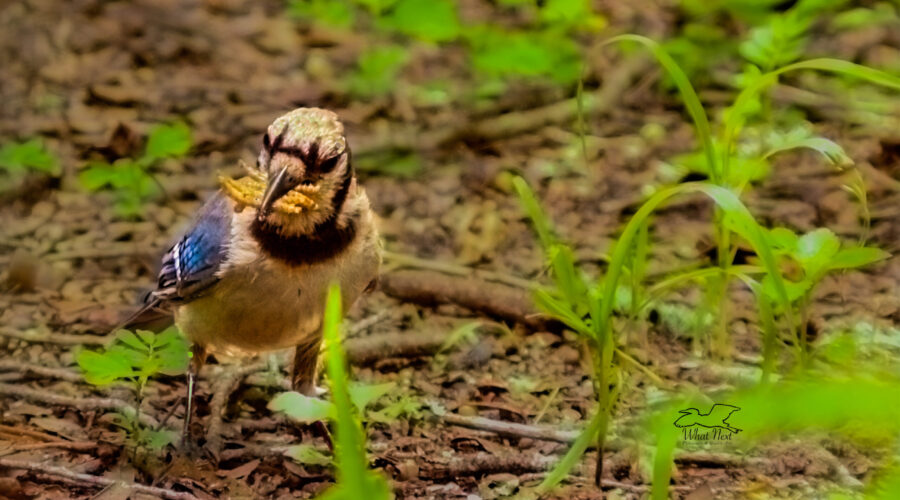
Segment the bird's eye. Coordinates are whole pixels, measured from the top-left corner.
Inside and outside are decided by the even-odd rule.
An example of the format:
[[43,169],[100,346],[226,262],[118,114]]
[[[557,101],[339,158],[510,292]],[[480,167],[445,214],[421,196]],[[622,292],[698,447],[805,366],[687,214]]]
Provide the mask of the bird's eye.
[[332,171],[335,167],[341,155],[336,155],[336,156],[322,161],[318,166],[319,171],[322,173],[328,173]]

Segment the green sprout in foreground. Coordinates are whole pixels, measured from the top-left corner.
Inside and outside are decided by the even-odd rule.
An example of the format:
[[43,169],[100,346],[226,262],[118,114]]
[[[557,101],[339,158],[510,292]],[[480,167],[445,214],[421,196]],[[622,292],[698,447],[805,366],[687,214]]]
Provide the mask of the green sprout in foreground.
[[[364,498],[376,500],[392,498],[388,483],[382,475],[369,469],[362,424],[358,415],[368,404],[386,393],[392,388],[391,384],[353,388],[348,381],[346,356],[342,347],[340,329],[342,318],[341,294],[338,285],[332,284],[328,291],[323,326],[327,372],[333,401],[329,402],[292,392],[286,392],[273,399],[269,406],[273,410],[282,412],[302,422],[329,420],[335,424],[335,450],[336,484],[319,498],[331,500],[343,499],[352,500]],[[322,465],[329,463],[326,457],[307,446],[300,445],[289,450],[288,454],[297,461]]]
[[141,413],[144,391],[150,379],[160,375],[177,375],[183,373],[187,366],[189,355],[187,344],[181,334],[174,326],[160,333],[141,330],[134,331],[120,330],[116,333],[114,341],[102,351],[80,350],[75,357],[87,383],[98,386],[105,386],[115,383],[123,383],[130,387],[135,397],[134,407],[120,409],[117,425],[125,431],[128,442],[134,446],[135,453],[140,446],[152,450],[158,450],[177,440],[177,433],[155,426],[151,427]]

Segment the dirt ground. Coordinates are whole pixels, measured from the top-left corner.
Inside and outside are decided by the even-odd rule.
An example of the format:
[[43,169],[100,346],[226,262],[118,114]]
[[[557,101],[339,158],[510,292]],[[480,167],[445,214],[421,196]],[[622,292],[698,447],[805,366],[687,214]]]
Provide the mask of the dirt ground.
[[[388,475],[399,498],[500,498],[524,494],[569,447],[558,439],[518,436],[465,427],[479,417],[565,433],[582,428],[594,406],[588,365],[578,339],[550,324],[524,319],[530,310],[522,281],[546,279],[542,258],[509,183],[510,173],[521,173],[537,191],[565,239],[575,244],[578,260],[599,273],[614,236],[642,199],[642,187],[660,182],[659,161],[691,149],[694,135],[676,100],[659,90],[660,73],[646,62],[625,61],[613,52],[592,51],[590,86],[609,101],[590,116],[587,168],[569,120],[538,119],[530,126],[519,112],[544,109],[568,97],[553,89],[514,89],[491,109],[468,110],[451,106],[418,106],[400,92],[361,103],[336,90],[336,80],[366,41],[359,36],[299,30],[278,2],[150,0],[127,2],[29,0],[0,7],[0,132],[3,141],[39,136],[63,159],[62,179],[34,175],[0,197],[0,334],[0,458],[42,464],[32,469],[0,467],[0,498],[125,498],[130,491],[52,473],[52,466],[98,477],[123,479],[204,498],[306,498],[324,490],[334,480],[329,468],[298,465],[281,452],[301,440],[325,448],[322,440],[266,410],[266,403],[282,386],[257,360],[209,366],[200,385],[198,433],[212,425],[223,449],[219,461],[189,459],[173,447],[154,458],[133,462],[108,414],[130,393],[117,388],[97,389],[83,382],[73,361],[75,344],[96,345],[154,283],[158,259],[216,185],[216,172],[240,173],[239,161],[253,162],[264,130],[273,118],[293,107],[317,105],[335,110],[345,121],[355,156],[369,157],[394,147],[411,147],[424,158],[425,169],[408,179],[369,169],[361,173],[388,251],[381,288],[363,298],[352,311],[348,347],[356,380],[393,383],[422,408],[394,421],[367,427],[372,465]],[[879,457],[827,436],[800,440],[787,436],[750,450],[719,450],[682,456],[671,484],[675,498],[811,498],[870,477]],[[845,177],[811,155],[796,153],[776,162],[777,174],[747,195],[748,206],[763,222],[804,230],[825,226],[849,240],[860,236],[856,204],[841,187]],[[164,162],[155,172],[167,195],[147,208],[145,221],[124,222],[114,217],[108,196],[84,192],[75,176],[87,159],[133,157],[151,125],[181,117],[193,127],[195,146],[186,160]],[[717,364],[697,361],[689,339],[662,321],[649,325],[646,342],[631,341],[627,350],[673,389],[717,390],[738,383],[717,366],[749,370],[760,352],[752,295],[735,287],[732,323],[736,358]],[[892,253],[900,252],[900,129],[872,132],[817,116],[818,131],[842,144],[866,178],[872,217],[870,242]],[[850,272],[825,280],[813,309],[814,337],[861,322],[888,328],[900,324],[900,259],[894,258],[862,272]],[[637,370],[629,376],[612,432],[623,443],[607,450],[604,491],[609,498],[644,498],[650,479],[638,465],[634,423],[658,386]],[[710,257],[710,206],[700,199],[686,199],[669,205],[654,221],[652,276]],[[439,285],[460,272],[520,299],[520,314],[457,304],[420,304],[399,292],[405,279]],[[653,36],[669,33],[675,10],[668,2],[639,1],[606,5],[611,25]],[[172,376],[152,382],[142,411],[157,421],[180,426],[184,379]],[[593,483],[594,452],[589,452],[558,493],[558,498],[601,498]],[[409,71],[412,79],[456,70],[460,54],[437,52]],[[865,61],[879,46],[897,46],[897,34],[884,30],[843,56]],[[476,340],[437,352],[450,333],[472,320],[482,322]],[[685,304],[697,299],[696,290],[683,294]],[[717,452],[759,460],[729,460]],[[663,133],[648,133],[648,122]]]

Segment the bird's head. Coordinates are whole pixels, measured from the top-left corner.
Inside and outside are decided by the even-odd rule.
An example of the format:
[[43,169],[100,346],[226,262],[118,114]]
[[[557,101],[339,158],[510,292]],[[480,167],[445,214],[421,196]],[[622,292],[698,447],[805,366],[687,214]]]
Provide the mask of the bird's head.
[[238,180],[223,179],[223,185],[231,197],[243,204],[257,207],[256,216],[259,222],[286,234],[300,234],[312,232],[317,224],[336,216],[344,202],[353,179],[349,151],[342,124],[333,112],[317,108],[299,108],[277,118],[268,128],[263,138],[256,169],[251,171],[250,177]]
[[699,414],[699,410],[698,410],[694,408],[688,408],[690,409],[681,410],[680,409],[678,413],[686,415],[690,415]]

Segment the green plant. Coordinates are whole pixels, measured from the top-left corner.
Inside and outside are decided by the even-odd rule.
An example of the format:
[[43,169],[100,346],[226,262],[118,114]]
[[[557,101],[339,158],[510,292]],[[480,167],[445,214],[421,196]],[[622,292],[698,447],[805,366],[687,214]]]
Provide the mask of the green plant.
[[571,39],[551,31],[507,31],[488,26],[480,26],[467,29],[466,38],[470,48],[470,57],[473,69],[484,76],[504,78],[519,77],[545,77],[559,84],[571,84],[577,81],[581,70],[581,55],[578,45]]
[[[769,230],[769,239],[777,255],[784,260],[790,261],[787,265],[796,265],[800,271],[795,279],[785,281],[788,298],[800,317],[800,332],[806,332],[809,319],[809,310],[815,288],[826,275],[833,272],[862,267],[889,258],[890,254],[878,248],[861,246],[843,248],[839,239],[832,231],[826,228],[821,228],[799,236],[791,230],[782,227]],[[766,277],[763,282],[764,290],[773,301],[775,292],[771,285],[772,281]],[[801,347],[806,350],[806,334],[800,336]]]
[[112,190],[115,197],[115,211],[120,217],[133,218],[138,217],[143,211],[143,204],[163,191],[155,179],[148,171],[161,159],[182,157],[189,151],[192,142],[191,131],[187,125],[180,122],[169,125],[158,125],[151,129],[143,155],[137,159],[123,158],[112,164],[100,161],[91,162],[79,173],[79,181],[84,188],[90,191]]
[[[743,59],[767,71],[795,61],[806,55],[809,30],[813,23],[823,18],[844,29],[861,28],[885,19],[883,11],[879,19],[866,8],[854,14],[854,9],[842,10],[848,2],[841,0],[800,0],[784,11],[784,3],[770,0],[750,1],[716,0],[687,0],[679,3],[685,19],[680,31],[665,43],[665,49],[679,60],[691,79],[705,83],[719,69],[735,70],[734,63]],[[736,41],[726,28],[730,23],[740,26],[747,35],[743,41]]]
[[[708,311],[717,311],[715,344],[720,355],[726,354],[728,341],[726,308],[728,283],[735,277],[741,279],[757,296],[764,347],[763,379],[767,380],[776,363],[778,323],[775,313],[779,311],[796,339],[799,360],[803,361],[806,353],[802,340],[802,322],[794,321],[801,312],[791,294],[795,284],[784,279],[779,268],[776,245],[770,232],[761,228],[739,198],[753,177],[730,172],[738,164],[734,155],[737,134],[749,118],[759,111],[758,103],[764,89],[771,85],[777,75],[796,69],[821,69],[848,74],[890,87],[900,85],[900,80],[878,71],[842,61],[827,59],[803,61],[759,75],[743,89],[724,116],[719,139],[715,139],[705,111],[686,74],[661,46],[646,38],[634,35],[622,35],[607,42],[637,42],[649,50],[674,82],[694,123],[702,145],[702,156],[710,183],[687,183],[660,189],[646,201],[629,221],[616,243],[601,285],[593,285],[575,265],[572,250],[557,241],[552,232],[551,225],[524,181],[517,178],[515,185],[524,209],[531,219],[552,272],[554,288],[536,291],[535,299],[539,307],[558,318],[589,341],[593,362],[594,386],[599,406],[585,431],[542,485],[546,489],[561,480],[593,440],[597,440],[598,453],[597,481],[602,470],[602,453],[605,434],[622,376],[617,357],[625,358],[618,349],[617,337],[612,328],[612,313],[621,291],[620,277],[630,275],[632,317],[636,318],[640,310],[636,304],[648,293],[640,291],[644,265],[647,225],[654,210],[672,197],[690,193],[703,193],[715,203],[714,226],[718,250],[717,267],[685,271],[667,278],[663,289],[702,278],[710,283],[704,306]],[[833,143],[824,139],[805,136],[783,141],[766,154],[799,147],[814,148],[836,163],[846,163],[843,151]],[[735,250],[734,234],[748,242],[763,266],[734,268],[732,261]],[[870,250],[848,252],[846,263],[833,263],[838,268],[877,260]],[[815,258],[820,267],[809,269],[810,291],[828,265]],[[829,262],[839,254],[836,250],[820,258]],[[754,277],[762,274],[762,281]]]
[[397,46],[376,46],[364,52],[359,56],[355,70],[347,76],[345,83],[350,94],[362,97],[371,97],[390,93],[394,88],[398,75],[410,57],[407,49]]
[[[365,447],[365,437],[359,415],[368,404],[384,395],[393,388],[393,384],[351,386],[348,382],[345,354],[341,345],[340,330],[342,311],[340,291],[338,285],[334,284],[329,287],[323,323],[323,333],[326,346],[326,365],[333,401],[329,402],[292,392],[282,393],[270,402],[269,408],[283,413],[302,422],[330,420],[335,423],[335,460],[337,484],[320,497],[330,499],[356,499],[361,498],[386,499],[391,497],[389,486],[382,475],[369,470]],[[325,463],[323,455],[307,446],[289,450],[290,456],[301,461]]]
[[[524,1],[505,2],[501,7],[523,10],[524,26],[503,28],[492,25],[474,25],[461,22],[456,0],[342,0],[330,2],[294,0],[288,3],[288,11],[293,17],[332,27],[347,29],[362,25],[361,18],[368,19],[380,35],[398,35],[430,44],[443,46],[463,41],[468,52],[477,96],[495,95],[505,88],[504,81],[515,78],[534,79],[564,85],[571,85],[577,82],[581,67],[581,50],[571,36],[576,31],[596,32],[605,26],[605,19],[595,13],[587,0],[551,0],[546,2]],[[377,44],[359,56],[356,67],[345,82],[345,87],[352,95],[369,96],[384,94],[391,90],[400,71],[410,58],[409,51],[385,42],[384,46]]]
[[175,375],[183,373],[187,366],[189,355],[187,343],[175,326],[157,334],[149,331],[139,330],[135,331],[119,330],[111,344],[101,351],[82,350],[76,353],[76,360],[87,383],[99,386],[104,386],[114,383],[123,382],[131,388],[135,397],[134,407],[121,412],[117,424],[124,429],[129,442],[133,444],[135,451],[141,446],[151,450],[158,450],[174,441],[178,433],[160,428],[149,428],[142,423],[141,408],[145,388],[150,379],[159,375]]
[[10,174],[15,175],[30,171],[40,172],[55,176],[60,174],[60,168],[59,159],[43,145],[41,141],[35,138],[24,142],[17,142],[7,143],[0,147],[0,167]]
[[[686,183],[661,190],[648,199],[629,221],[615,244],[606,273],[598,284],[594,284],[575,266],[572,249],[558,242],[552,233],[551,225],[524,180],[516,178],[514,183],[524,210],[531,219],[551,268],[554,285],[551,289],[538,289],[535,293],[535,300],[539,307],[564,323],[587,340],[592,358],[594,388],[598,403],[595,415],[567,454],[547,477],[541,487],[545,489],[553,487],[564,477],[592,442],[596,439],[598,452],[597,481],[602,470],[602,454],[606,431],[618,394],[618,390],[623,376],[620,367],[626,356],[619,348],[616,334],[612,326],[612,314],[616,304],[622,275],[629,272],[628,263],[634,270],[635,262],[630,257],[640,236],[646,229],[653,212],[671,198],[685,194],[702,193],[711,199],[721,211],[729,229],[744,237],[759,255],[767,275],[772,277],[773,287],[781,304],[788,304],[787,292],[765,230],[758,225],[749,211],[732,191],[710,183]],[[718,268],[706,272],[712,276],[722,273]],[[690,278],[696,278],[698,273],[692,270]]]

